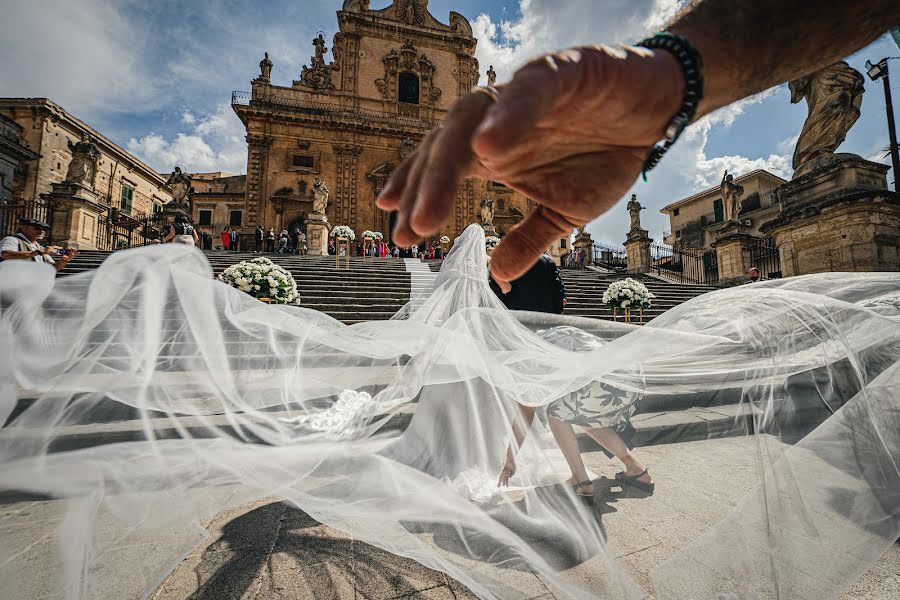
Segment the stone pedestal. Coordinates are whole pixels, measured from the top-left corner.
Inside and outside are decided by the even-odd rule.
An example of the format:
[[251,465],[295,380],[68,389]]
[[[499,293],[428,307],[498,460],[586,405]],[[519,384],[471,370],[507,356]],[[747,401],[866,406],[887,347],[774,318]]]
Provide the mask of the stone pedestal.
[[576,236],[573,246],[575,248],[581,248],[585,254],[585,265],[593,265],[593,241],[590,234],[587,231],[581,230]]
[[49,239],[52,244],[66,246],[71,248],[93,250],[97,249],[97,239],[100,216],[108,210],[100,203],[98,194],[92,190],[81,185],[72,183],[53,183],[50,192],[41,196],[54,206]]
[[762,226],[760,230],[774,238],[779,251],[782,275],[786,277],[813,273],[843,271],[859,272],[900,270],[900,202],[896,193],[888,190],[886,176],[889,166],[864,160],[856,155],[838,154],[825,164],[807,172],[778,188],[782,209],[778,217]]
[[747,280],[746,274],[751,266],[750,243],[753,239],[749,227],[738,221],[729,221],[717,233],[717,239],[712,245],[716,252],[717,257],[719,281],[719,285],[731,285],[743,283]]
[[307,246],[307,254],[311,256],[328,256],[328,239],[330,228],[326,216],[321,213],[312,212],[307,214],[306,224]]
[[651,264],[650,245],[653,241],[649,236],[649,231],[644,229],[633,229],[628,232],[626,241],[624,243],[626,250],[627,273],[648,273]]

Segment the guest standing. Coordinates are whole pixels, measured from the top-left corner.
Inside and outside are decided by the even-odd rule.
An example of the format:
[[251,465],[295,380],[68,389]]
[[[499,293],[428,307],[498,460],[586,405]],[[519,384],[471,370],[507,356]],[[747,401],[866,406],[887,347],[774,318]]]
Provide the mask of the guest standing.
[[230,249],[236,252],[239,248],[239,235],[236,229],[232,229],[230,237]]
[[266,252],[273,253],[275,246],[275,235],[274,228],[270,227],[267,233],[266,238]]
[[254,235],[254,239],[255,243],[254,248],[254,252],[258,253],[262,251],[263,245],[263,241],[265,233],[261,225],[257,225]]
[[220,237],[223,249],[223,250],[228,251],[230,247],[231,239],[229,229],[228,227],[225,227],[221,233]]

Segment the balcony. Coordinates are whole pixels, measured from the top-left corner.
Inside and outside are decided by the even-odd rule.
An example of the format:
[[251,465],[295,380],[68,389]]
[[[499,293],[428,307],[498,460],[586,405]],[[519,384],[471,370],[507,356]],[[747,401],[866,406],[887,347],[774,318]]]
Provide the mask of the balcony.
[[363,108],[344,107],[334,104],[317,103],[277,94],[266,94],[260,97],[253,97],[252,92],[232,91],[232,107],[246,107],[281,112],[298,113],[307,115],[345,119],[366,123],[379,124],[407,129],[411,128],[429,130],[438,123],[435,119],[420,117],[419,105],[401,104],[399,114]]

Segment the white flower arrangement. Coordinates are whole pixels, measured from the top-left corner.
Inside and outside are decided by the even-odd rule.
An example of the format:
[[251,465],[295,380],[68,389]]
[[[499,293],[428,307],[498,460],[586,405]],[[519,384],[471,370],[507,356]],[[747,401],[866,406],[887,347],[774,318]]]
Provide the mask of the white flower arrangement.
[[497,246],[500,242],[500,238],[493,236],[487,236],[485,239],[485,243],[487,248],[493,248]]
[[643,283],[631,278],[626,279],[613,282],[607,288],[602,297],[602,302],[614,308],[629,309],[646,308],[650,307],[654,296]]
[[364,239],[375,239],[375,234],[377,233],[371,230],[366,230],[362,232],[361,237]]
[[330,234],[332,238],[340,237],[349,239],[351,241],[355,240],[355,234],[353,230],[348,226],[344,225],[338,225],[333,228]]
[[250,260],[242,261],[228,267],[218,276],[218,280],[249,294],[256,298],[268,298],[278,303],[287,304],[296,302],[299,298],[296,282],[290,272],[265,257],[258,257]]
[[449,244],[450,242],[450,238],[447,236],[445,235],[440,237],[440,243],[443,244]]
[[379,232],[377,231],[373,233],[376,240],[382,240],[384,236],[383,236],[382,232]]

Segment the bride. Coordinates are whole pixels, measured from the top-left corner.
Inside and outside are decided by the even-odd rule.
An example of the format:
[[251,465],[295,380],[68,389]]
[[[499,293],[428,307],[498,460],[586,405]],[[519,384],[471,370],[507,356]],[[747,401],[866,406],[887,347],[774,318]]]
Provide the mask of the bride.
[[[146,597],[207,535],[204,525],[220,512],[272,495],[363,541],[444,572],[482,598],[527,598],[534,580],[558,598],[638,598],[649,592],[669,599],[690,588],[698,598],[730,593],[751,599],[758,589],[806,590],[791,597],[835,598],[877,560],[900,532],[896,504],[900,447],[898,356],[900,352],[900,274],[823,274],[712,292],[682,305],[640,327],[587,319],[507,311],[488,287],[483,230],[470,225],[445,259],[430,296],[406,307],[390,321],[347,326],[309,309],[264,304],[215,280],[203,254],[172,246],[114,252],[96,271],[56,279],[51,269],[21,261],[0,263],[0,413],[7,425],[0,431],[0,490],[49,497],[37,542],[30,541],[14,511],[0,528],[0,597],[19,598],[35,588],[66,598],[109,598],[112,579],[133,598]],[[658,565],[638,584],[626,561],[618,561],[598,517],[568,489],[547,487],[572,473],[537,418],[517,458],[510,488],[495,486],[516,426],[524,428],[518,407],[529,407],[567,424],[612,427],[649,408],[730,403],[750,416],[759,483],[730,514],[685,545],[662,548]],[[582,421],[594,406],[611,407],[610,394],[621,400],[620,410]],[[701,494],[708,478],[695,476]]]

